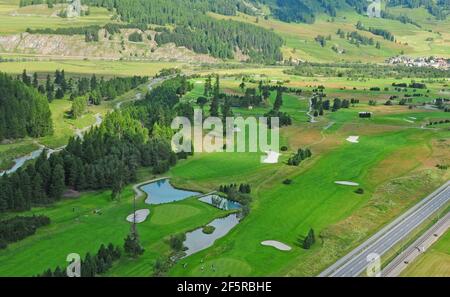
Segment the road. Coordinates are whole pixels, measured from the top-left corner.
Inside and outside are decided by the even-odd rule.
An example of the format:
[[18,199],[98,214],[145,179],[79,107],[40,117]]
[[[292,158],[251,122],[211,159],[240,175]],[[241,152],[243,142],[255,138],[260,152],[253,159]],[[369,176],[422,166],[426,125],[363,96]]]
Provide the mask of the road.
[[450,227],[450,213],[448,213],[442,218],[421,236],[411,245],[391,262],[389,264],[382,272],[382,276],[389,277],[394,277],[399,276],[402,271],[412,262],[421,255],[438,240],[441,236],[445,234]]
[[450,201],[450,181],[449,181],[391,223],[382,229],[366,241],[320,274],[319,277],[353,277],[360,276],[366,270],[369,263],[367,260],[368,256],[373,253],[377,254],[381,257],[390,250],[397,244],[408,237],[411,233],[427,219],[433,216],[440,209]]
[[[165,77],[158,77],[153,79],[148,83],[147,87],[148,91],[151,91],[155,85],[169,79],[173,78],[175,76],[167,76]],[[116,109],[120,109],[123,104],[125,103],[138,101],[144,99],[142,98],[146,98],[141,94],[143,93],[137,93],[134,98],[128,100],[122,101],[117,103],[115,107]]]

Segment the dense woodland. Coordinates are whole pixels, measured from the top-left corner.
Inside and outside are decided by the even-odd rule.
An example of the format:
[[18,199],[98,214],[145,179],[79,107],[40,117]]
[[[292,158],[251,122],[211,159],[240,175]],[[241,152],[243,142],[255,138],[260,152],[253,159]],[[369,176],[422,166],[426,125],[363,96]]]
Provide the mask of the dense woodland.
[[234,57],[234,51],[238,48],[245,54],[249,55],[256,62],[272,63],[282,59],[280,48],[283,43],[281,38],[271,31],[249,24],[225,20],[217,20],[206,15],[206,12],[211,11],[227,15],[234,15],[239,10],[243,10],[245,5],[237,5],[242,1],[176,0],[156,0],[152,1],[138,0],[85,0],[89,4],[115,9],[123,21],[130,23],[165,25],[175,25],[174,30],[165,30],[156,36],[156,41],[161,44],[173,42],[179,46],[184,46],[197,52],[210,54],[215,57],[225,59]]
[[26,136],[39,137],[51,134],[53,132],[51,114],[47,99],[35,89],[31,85],[31,81],[22,82],[6,74],[0,73],[0,141],[4,139],[9,139],[22,138]]
[[[362,0],[261,0],[256,2],[268,3],[274,16],[283,21],[290,22],[298,22],[313,23],[319,13],[324,13],[334,18],[338,10],[343,9],[352,9],[361,14],[365,14],[370,1]],[[440,19],[445,19],[450,12],[450,2],[447,0],[388,0],[387,5],[389,7],[401,6],[409,8],[413,8],[424,7],[431,14]],[[402,16],[395,16],[385,13],[381,17],[392,18],[399,18]],[[409,18],[403,17],[402,21],[406,23],[412,23]]]
[[34,216],[28,217],[22,216],[14,217],[0,221],[0,249],[6,248],[9,243],[16,242],[34,234],[38,228],[45,226],[50,224],[50,219],[45,216]]
[[19,211],[26,210],[33,206],[50,204],[61,199],[66,189],[71,189],[79,191],[86,190],[112,189],[112,199],[120,199],[121,191],[125,185],[136,180],[136,171],[140,166],[151,167],[154,173],[158,174],[166,172],[170,167],[176,164],[178,158],[187,158],[186,154],[177,155],[171,151],[170,141],[172,134],[170,123],[172,119],[178,113],[183,114],[185,110],[173,107],[179,103],[179,99],[189,88],[185,77],[179,77],[166,81],[149,93],[143,101],[122,111],[115,111],[107,116],[99,127],[92,130],[84,135],[83,139],[76,137],[72,138],[65,149],[48,157],[45,150],[34,163],[9,175],[4,175],[0,180],[0,211],[6,211],[10,210]]
[[94,73],[90,78],[84,76],[77,78],[71,77],[67,79],[64,70],[56,70],[53,76],[47,74],[44,83],[42,78],[38,79],[38,74],[35,72],[31,78],[27,73],[25,69],[20,78],[26,85],[34,87],[40,94],[45,94],[49,103],[55,99],[61,99],[67,96],[74,101],[80,96],[88,97],[84,99],[92,104],[98,105],[104,100],[111,100],[148,81],[148,77],[135,76],[131,77],[114,77],[107,80],[102,77],[98,78]]

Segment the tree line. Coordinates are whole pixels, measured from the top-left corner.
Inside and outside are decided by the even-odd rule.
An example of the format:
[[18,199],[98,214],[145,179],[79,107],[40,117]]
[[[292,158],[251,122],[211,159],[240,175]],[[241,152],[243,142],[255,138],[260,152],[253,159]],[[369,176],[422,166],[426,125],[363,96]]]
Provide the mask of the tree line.
[[[105,273],[112,267],[113,263],[121,258],[121,251],[119,247],[113,245],[111,242],[106,248],[103,243],[100,247],[97,253],[91,256],[88,252],[80,262],[80,270],[81,277],[94,277]],[[67,271],[68,267],[63,267],[57,266],[54,270],[50,269],[45,270],[45,271],[36,277],[67,277]]]
[[287,164],[290,166],[299,166],[301,162],[311,157],[312,155],[311,150],[307,148],[305,149],[301,149],[300,147],[294,155],[289,158]]
[[250,184],[246,184],[240,183],[239,186],[237,184],[221,185],[219,187],[219,191],[223,193],[227,194],[232,191],[238,191],[239,193],[250,194],[251,192],[251,188]]
[[281,86],[277,86],[276,89],[276,97],[273,105],[271,110],[263,115],[268,118],[268,127],[272,129],[272,122],[271,118],[276,117],[280,118],[279,119],[279,127],[288,126],[292,124],[292,119],[288,113],[280,111],[281,106],[282,108],[283,102],[283,93],[286,89],[285,88]]
[[351,62],[337,63],[323,63],[303,62],[293,68],[283,71],[287,74],[310,77],[319,76],[336,77],[361,78],[367,77],[376,78],[383,78],[388,77],[396,79],[409,78],[422,78],[426,79],[437,78],[445,78],[450,77],[450,69],[441,69],[430,67],[412,67],[401,65],[381,65],[366,63],[355,63]]
[[121,29],[138,29],[145,32],[148,28],[148,24],[134,23],[128,23],[124,24],[120,23],[108,23],[102,26],[98,25],[93,25],[74,27],[47,28],[27,28],[26,32],[30,34],[37,34],[60,35],[66,35],[70,36],[75,35],[85,35],[85,42],[96,42],[100,40],[99,30],[104,29],[108,34],[113,35],[119,33]]
[[45,226],[50,224],[50,220],[48,217],[40,215],[41,216],[32,216],[27,216],[29,217],[21,216],[17,216],[0,221],[0,250],[6,248],[9,243],[14,243],[34,234],[38,228]]
[[372,27],[366,28],[362,22],[360,21],[358,21],[356,25],[356,27],[358,30],[367,31],[375,35],[383,37],[385,40],[389,40],[390,41],[395,42],[395,37],[392,33],[387,30],[379,28],[374,28]]
[[[91,104],[99,105],[104,100],[111,100],[148,81],[148,76],[116,77],[108,79],[102,77],[98,78],[94,73],[91,77],[84,76],[77,78],[71,77],[67,79],[64,69],[60,70],[56,69],[54,75],[46,74],[45,83],[40,81],[44,80],[39,78],[36,72],[31,76],[24,69],[20,78],[23,83],[36,89],[40,93],[46,96],[49,103],[55,99],[61,99],[68,94],[70,99],[74,101],[77,97],[86,96],[85,100]],[[78,102],[82,106],[75,106],[81,108],[86,104]]]

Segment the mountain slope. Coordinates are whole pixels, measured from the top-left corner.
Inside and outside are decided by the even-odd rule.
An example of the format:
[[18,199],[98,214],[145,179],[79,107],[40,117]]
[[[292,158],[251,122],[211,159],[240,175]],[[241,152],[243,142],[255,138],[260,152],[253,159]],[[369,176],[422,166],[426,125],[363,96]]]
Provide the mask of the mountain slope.
[[[273,64],[284,60],[299,61],[328,62],[345,61],[382,62],[388,58],[402,54],[417,56],[438,56],[449,57],[448,47],[450,43],[450,19],[442,20],[442,15],[435,16],[437,9],[444,15],[450,0],[389,1],[383,5],[382,18],[369,18],[364,14],[368,1],[358,0],[174,0],[83,0],[84,4],[88,5],[92,15],[69,19],[60,19],[53,8],[49,16],[39,16],[39,23],[35,15],[27,15],[22,12],[48,13],[43,4],[18,8],[20,0],[0,0],[0,24],[4,15],[8,24],[17,23],[13,32],[25,32],[24,24],[29,24],[29,33],[34,35],[13,37],[18,40],[25,38],[30,41],[26,45],[1,42],[13,38],[9,36],[0,39],[0,52],[41,55],[50,51],[62,56],[80,56],[154,60],[159,59],[172,59],[163,55],[167,46],[179,51],[176,56],[178,61],[195,61],[246,60],[257,63]],[[40,40],[56,34],[67,36],[56,38],[65,41],[69,38],[81,40],[74,50],[69,50],[71,42],[62,42],[57,51],[48,49]],[[134,30],[141,34],[142,41],[129,40],[124,30]],[[6,1],[8,9],[15,4],[17,8],[8,12],[1,7]],[[183,53],[190,54],[187,59],[180,59]],[[191,52],[202,55],[196,57]],[[5,33],[1,28],[0,33]]]

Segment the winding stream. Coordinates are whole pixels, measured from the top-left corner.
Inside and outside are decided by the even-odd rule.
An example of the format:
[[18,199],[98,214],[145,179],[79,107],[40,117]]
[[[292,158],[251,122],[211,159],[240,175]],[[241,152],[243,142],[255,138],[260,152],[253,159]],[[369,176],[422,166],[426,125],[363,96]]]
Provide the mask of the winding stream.
[[[55,149],[48,148],[43,145],[39,145],[39,149],[35,150],[28,154],[17,158],[13,160],[14,164],[11,168],[0,172],[0,176],[3,176],[6,172],[6,174],[10,174],[16,172],[20,168],[28,161],[32,160],[37,159],[44,150],[47,149],[48,153],[47,157],[56,152],[63,150],[65,146]],[[79,137],[83,139],[83,135],[93,127],[100,126],[103,120],[100,114],[95,115],[96,122],[92,125],[89,126],[82,129],[77,129],[74,134]],[[153,79],[148,83],[147,88],[150,92],[155,84],[159,83],[165,80],[173,77],[172,75],[167,77],[161,77]],[[139,92],[131,101],[141,100],[144,96]],[[119,110],[121,106],[125,101],[119,102],[116,106]]]

